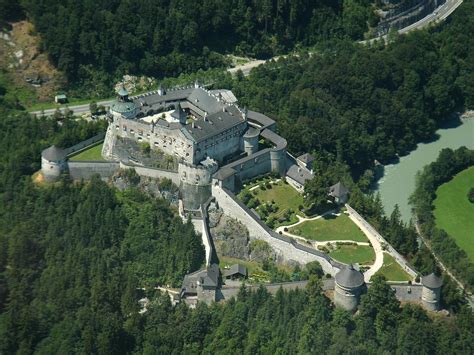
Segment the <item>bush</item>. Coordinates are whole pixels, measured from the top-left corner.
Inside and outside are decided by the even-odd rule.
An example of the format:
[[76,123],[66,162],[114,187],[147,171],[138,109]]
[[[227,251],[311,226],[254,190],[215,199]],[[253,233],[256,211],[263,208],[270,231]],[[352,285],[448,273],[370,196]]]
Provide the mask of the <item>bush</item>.
[[473,187],[469,190],[468,194],[468,198],[471,203],[474,203],[474,187]]

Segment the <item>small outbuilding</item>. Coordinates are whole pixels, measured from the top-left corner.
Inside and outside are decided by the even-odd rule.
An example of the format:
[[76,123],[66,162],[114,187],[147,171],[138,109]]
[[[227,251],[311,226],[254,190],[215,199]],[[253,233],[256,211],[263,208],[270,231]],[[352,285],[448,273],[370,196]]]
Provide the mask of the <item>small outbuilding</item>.
[[243,279],[247,278],[248,273],[246,267],[240,264],[233,264],[229,269],[224,271],[224,277],[227,279],[233,279],[231,280],[239,279]]
[[57,94],[54,99],[56,103],[60,104],[67,103],[67,96],[64,94]]
[[315,161],[315,157],[308,153],[306,153],[301,155],[296,158],[298,165],[310,170],[312,173],[313,167],[313,162]]
[[348,198],[349,191],[342,182],[338,182],[338,183],[334,185],[329,188],[329,196],[333,197],[335,202],[338,204],[344,204],[347,202]]

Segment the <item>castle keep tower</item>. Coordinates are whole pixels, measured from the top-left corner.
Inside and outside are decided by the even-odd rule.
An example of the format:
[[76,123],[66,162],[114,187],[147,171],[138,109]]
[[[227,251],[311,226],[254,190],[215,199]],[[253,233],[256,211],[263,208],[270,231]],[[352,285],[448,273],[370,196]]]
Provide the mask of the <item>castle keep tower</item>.
[[335,279],[335,284],[334,301],[336,305],[352,312],[356,310],[359,303],[361,293],[365,286],[363,274],[359,271],[354,269],[353,265],[349,265],[336,274]]
[[46,181],[51,182],[55,181],[59,179],[60,175],[68,169],[66,160],[67,156],[64,150],[57,147],[54,145],[42,151],[42,166],[41,170]]
[[426,310],[431,311],[436,311],[440,309],[440,297],[441,287],[443,283],[441,278],[433,273],[429,274],[429,275],[422,277],[422,305]]
[[122,86],[119,90],[117,100],[112,104],[110,108],[110,112],[114,117],[131,119],[135,117],[138,112],[137,108],[134,102],[130,100],[128,91]]

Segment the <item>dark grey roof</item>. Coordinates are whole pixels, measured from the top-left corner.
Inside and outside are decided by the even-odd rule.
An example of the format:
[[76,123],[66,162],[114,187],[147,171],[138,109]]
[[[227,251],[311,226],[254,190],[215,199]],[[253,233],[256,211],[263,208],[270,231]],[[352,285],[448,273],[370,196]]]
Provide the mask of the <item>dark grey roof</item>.
[[243,122],[243,117],[239,115],[232,115],[228,111],[224,112],[218,112],[214,114],[206,116],[206,119],[201,119],[197,120],[192,123],[186,125],[182,130],[182,131],[187,137],[195,142],[200,142],[205,140],[229,129]]
[[271,126],[275,124],[275,121],[267,116],[261,113],[248,110],[247,115],[248,119],[255,122],[259,124],[260,126],[265,127]]
[[430,274],[422,277],[422,285],[431,288],[437,288],[441,287],[443,283],[442,278],[438,276],[433,273]]
[[63,149],[59,148],[54,145],[53,145],[48,148],[42,151],[42,158],[43,158],[49,161],[61,161],[66,159],[66,153]]
[[233,168],[228,166],[224,166],[216,172],[213,176],[213,178],[214,178],[221,181],[226,179],[235,174],[236,172]]
[[304,154],[299,156],[297,159],[308,165],[308,164],[312,163],[315,159],[311,154],[307,153]]
[[217,264],[212,264],[204,270],[200,270],[190,274],[185,275],[183,282],[182,289],[182,293],[197,293],[197,287],[200,286],[210,288],[217,288],[219,281],[219,268]]
[[364,284],[364,279],[363,274],[359,271],[355,270],[352,265],[348,265],[336,274],[335,279],[337,284],[343,287],[350,288],[354,288],[359,287]]
[[186,118],[186,113],[182,108],[180,103],[179,102],[176,106],[176,108],[171,114],[172,117],[180,121],[184,121]]
[[330,187],[329,192],[329,193],[331,196],[339,198],[347,194],[350,191],[340,182],[338,182],[338,183]]
[[224,275],[226,277],[237,275],[247,276],[247,268],[244,266],[240,264],[234,264],[227,270],[225,270]]
[[286,175],[297,182],[302,185],[304,185],[306,181],[310,180],[313,178],[313,174],[311,174],[311,172],[306,169],[304,169],[299,166],[295,164],[292,164],[287,171]]
[[213,96],[201,88],[195,88],[192,92],[187,98],[188,101],[202,110],[208,113],[209,115],[221,111],[225,104],[224,102],[220,102]]

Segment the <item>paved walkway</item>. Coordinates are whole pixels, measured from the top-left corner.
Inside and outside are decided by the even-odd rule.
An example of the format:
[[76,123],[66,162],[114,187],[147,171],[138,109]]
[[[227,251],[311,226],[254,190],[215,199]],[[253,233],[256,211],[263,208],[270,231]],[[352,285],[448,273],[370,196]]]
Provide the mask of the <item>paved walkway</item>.
[[383,249],[378,237],[360,220],[352,213],[348,212],[349,217],[362,231],[366,235],[373,247],[376,257],[374,264],[364,273],[364,279],[366,283],[369,282],[371,277],[382,267],[383,263]]

